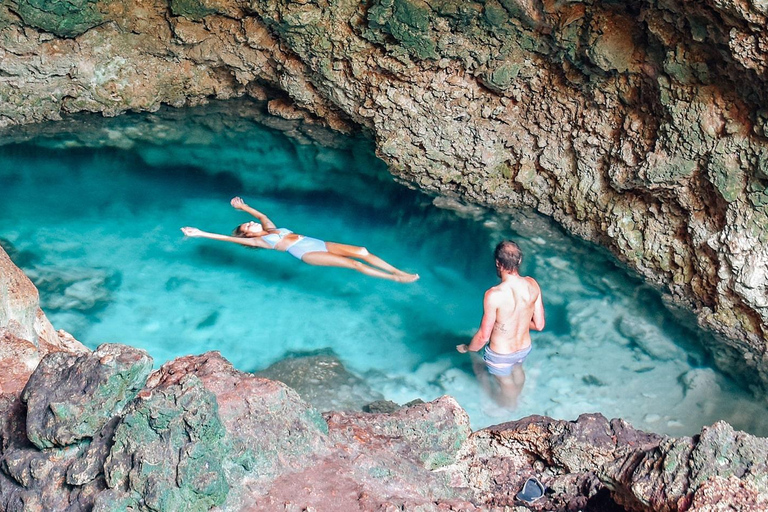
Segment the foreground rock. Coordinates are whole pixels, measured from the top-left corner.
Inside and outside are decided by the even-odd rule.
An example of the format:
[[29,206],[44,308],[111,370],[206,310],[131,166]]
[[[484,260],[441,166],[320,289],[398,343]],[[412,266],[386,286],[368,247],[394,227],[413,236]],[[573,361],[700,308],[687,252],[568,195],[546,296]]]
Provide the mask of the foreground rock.
[[57,352],[43,359],[27,383],[21,397],[27,408],[27,435],[32,443],[40,449],[74,444],[83,439],[91,439],[113,415],[121,411],[128,402],[132,401],[143,386],[152,368],[152,360],[144,351],[110,345],[104,345],[94,352],[77,357],[65,352]]
[[[124,408],[116,396],[102,403],[89,435],[78,422],[60,421],[51,430],[51,417],[32,413],[30,400],[6,397],[2,403],[0,466],[0,505],[5,510],[123,509],[152,510],[205,510],[216,506],[228,510],[273,510],[278,506],[312,506],[331,511],[340,502],[357,503],[360,510],[402,504],[456,503],[458,509],[473,508],[451,485],[449,475],[433,472],[455,461],[457,452],[470,433],[467,416],[450,397],[405,409],[390,415],[335,413],[327,420],[283,384],[238,372],[216,352],[173,360],[151,375],[143,388]],[[118,370],[105,379],[104,358],[137,363],[133,366],[144,369],[146,358],[127,346],[105,345],[87,356],[59,353],[45,358],[26,386],[22,397],[36,397],[36,403],[57,404],[51,411],[75,410],[85,402],[110,396]],[[307,491],[308,482],[328,491],[325,495]],[[69,371],[50,373],[48,367],[65,366]],[[56,390],[68,388],[69,401]],[[76,384],[69,381],[72,374],[83,377]],[[53,430],[56,435],[40,435]]]
[[[768,503],[768,486],[765,481],[768,440],[735,431],[728,425],[721,422],[703,429],[700,436],[675,438],[637,431],[621,420],[607,420],[599,414],[584,414],[573,423],[535,416],[481,430],[471,435],[461,462],[456,466],[479,500],[488,505],[505,506],[514,504],[514,496],[528,476],[537,476],[549,489],[544,497],[532,507],[538,510],[631,510],[646,511],[763,510]],[[502,474],[513,475],[506,480],[498,478]]]
[[[11,394],[0,397],[0,506],[4,510],[295,510],[484,510],[520,506],[515,496],[529,476],[537,476],[548,489],[544,497],[530,506],[536,510],[710,510],[714,506],[756,511],[768,504],[768,440],[737,432],[722,422],[703,430],[699,437],[675,439],[637,431],[621,420],[608,421],[600,415],[584,415],[573,422],[535,416],[470,433],[466,413],[449,397],[401,408],[392,413],[334,412],[321,415],[284,384],[237,371],[216,352],[180,358],[155,371],[127,403],[111,395],[124,363],[136,368],[132,382],[146,378],[147,355],[124,345],[104,345],[88,355],[57,353],[45,357],[21,396],[56,405],[51,411],[74,410],[93,403],[92,421],[74,422],[66,416],[51,429],[51,417],[33,413],[30,404]],[[48,372],[55,365],[67,367],[67,372]],[[68,388],[71,399],[57,390]],[[96,406],[96,399],[111,398]]]
[[16,0],[0,5],[0,76],[0,127],[60,118],[63,113],[86,111],[112,115],[131,110],[155,111],[162,103],[179,106],[246,95],[268,101],[268,112],[290,119],[320,120],[341,132],[369,132],[392,172],[424,189],[503,209],[524,204],[554,218],[572,233],[601,244],[667,292],[669,300],[695,311],[701,324],[717,332],[725,342],[709,347],[721,368],[754,372],[768,389],[768,366],[763,357],[768,326],[768,180],[767,15],[764,2],[544,2],[425,2],[410,0],[332,3],[216,0],[202,2],[126,1],[115,9],[102,2],[44,3]]

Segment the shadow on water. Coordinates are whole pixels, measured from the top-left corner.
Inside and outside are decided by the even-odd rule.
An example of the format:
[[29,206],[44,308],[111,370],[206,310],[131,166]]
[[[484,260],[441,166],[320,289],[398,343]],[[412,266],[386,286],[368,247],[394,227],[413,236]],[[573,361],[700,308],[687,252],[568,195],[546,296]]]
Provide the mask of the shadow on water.
[[206,267],[225,267],[245,276],[249,275],[255,280],[262,284],[269,283],[294,286],[304,286],[300,283],[291,284],[291,281],[296,281],[297,277],[294,266],[294,262],[287,260],[290,256],[286,254],[277,254],[263,249],[246,247],[213,245],[201,245],[194,250],[195,258]]

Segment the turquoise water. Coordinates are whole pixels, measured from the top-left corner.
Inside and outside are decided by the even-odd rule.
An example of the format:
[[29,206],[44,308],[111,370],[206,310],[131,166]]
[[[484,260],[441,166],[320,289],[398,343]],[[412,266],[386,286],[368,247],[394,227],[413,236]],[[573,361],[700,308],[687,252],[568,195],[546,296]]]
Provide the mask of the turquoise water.
[[[25,135],[0,147],[0,236],[18,265],[25,269],[41,290],[43,308],[56,328],[65,329],[91,348],[110,341],[146,348],[158,364],[181,355],[218,350],[240,370],[259,371],[295,352],[332,348],[347,368],[388,399],[399,403],[451,394],[469,412],[474,429],[536,413],[570,420],[586,411],[624,418],[640,428],[676,435],[693,433],[720,418],[757,435],[768,435],[765,407],[712,367],[698,345],[699,332],[685,328],[667,312],[657,294],[619,267],[598,249],[567,236],[545,219],[527,212],[500,214],[429,196],[395,183],[364,141],[350,139],[329,149],[312,143],[294,124],[269,128],[234,113],[197,111],[72,122],[64,133],[56,128],[44,136]],[[519,408],[514,413],[498,407],[479,384],[469,357],[455,352],[455,344],[467,342],[480,322],[483,291],[495,283],[492,248],[503,238],[517,239],[526,254],[522,273],[534,276],[543,289],[548,329],[533,336],[535,348],[525,365],[527,377]],[[285,254],[181,236],[180,227],[188,225],[227,234],[248,216],[229,207],[229,199],[236,195],[270,215],[279,226],[331,241],[362,245],[399,268],[422,275],[418,283],[401,284],[370,278],[349,270],[311,267]],[[301,144],[285,134],[299,135]]]

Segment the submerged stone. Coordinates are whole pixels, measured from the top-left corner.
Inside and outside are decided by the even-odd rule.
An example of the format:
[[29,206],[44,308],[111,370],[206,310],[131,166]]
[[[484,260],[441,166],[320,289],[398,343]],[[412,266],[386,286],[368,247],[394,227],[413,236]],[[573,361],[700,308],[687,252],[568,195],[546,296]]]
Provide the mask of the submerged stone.
[[664,361],[677,359],[684,360],[685,356],[685,351],[672,340],[660,329],[656,326],[636,316],[624,315],[618,320],[618,331],[632,342],[650,357],[656,360]]
[[321,411],[338,410],[350,410],[361,411],[365,405],[384,399],[383,395],[371,389],[365,380],[347,370],[332,350],[323,350],[315,352],[299,353],[293,354],[286,358],[257,373],[258,376],[282,382],[298,392],[302,398]]
[[42,307],[48,311],[70,311],[91,312],[105,308],[112,301],[112,292],[120,286],[121,280],[120,274],[107,269],[89,268],[67,268],[36,266],[26,270],[27,274],[42,293]]

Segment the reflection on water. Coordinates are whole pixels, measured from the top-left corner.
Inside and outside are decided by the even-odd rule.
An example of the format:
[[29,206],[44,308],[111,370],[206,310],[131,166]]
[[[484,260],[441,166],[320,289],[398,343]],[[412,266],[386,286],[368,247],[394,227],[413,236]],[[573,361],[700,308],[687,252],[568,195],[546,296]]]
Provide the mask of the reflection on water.
[[[641,428],[678,435],[696,433],[701,426],[722,419],[758,435],[768,434],[765,408],[716,371],[698,345],[697,336],[666,311],[656,293],[614,265],[600,250],[566,236],[544,218],[525,212],[502,215],[427,196],[394,183],[367,144],[351,139],[333,149],[294,142],[279,132],[219,110],[198,115],[199,111],[169,112],[170,117],[136,116],[95,124],[79,124],[70,132],[0,147],[0,236],[15,262],[27,271],[41,290],[43,308],[56,328],[63,328],[91,347],[107,342],[125,343],[148,350],[158,363],[185,354],[217,350],[243,371],[260,371],[291,353],[330,349],[377,394],[399,403],[451,394],[468,411],[475,428],[536,413],[572,420],[580,413],[599,411],[609,417],[622,417]],[[522,273],[536,277],[543,290],[548,328],[534,335],[534,349],[525,364],[527,380],[516,412],[499,409],[478,385],[469,356],[456,353],[455,345],[468,342],[481,319],[483,291],[496,282],[491,250],[500,239],[514,237],[526,254]],[[248,217],[227,204],[233,195],[240,195],[284,226],[302,234],[364,246],[401,269],[422,275],[416,284],[401,284],[373,279],[348,270],[310,267],[285,254],[183,237],[178,227],[189,225],[225,234]]]

